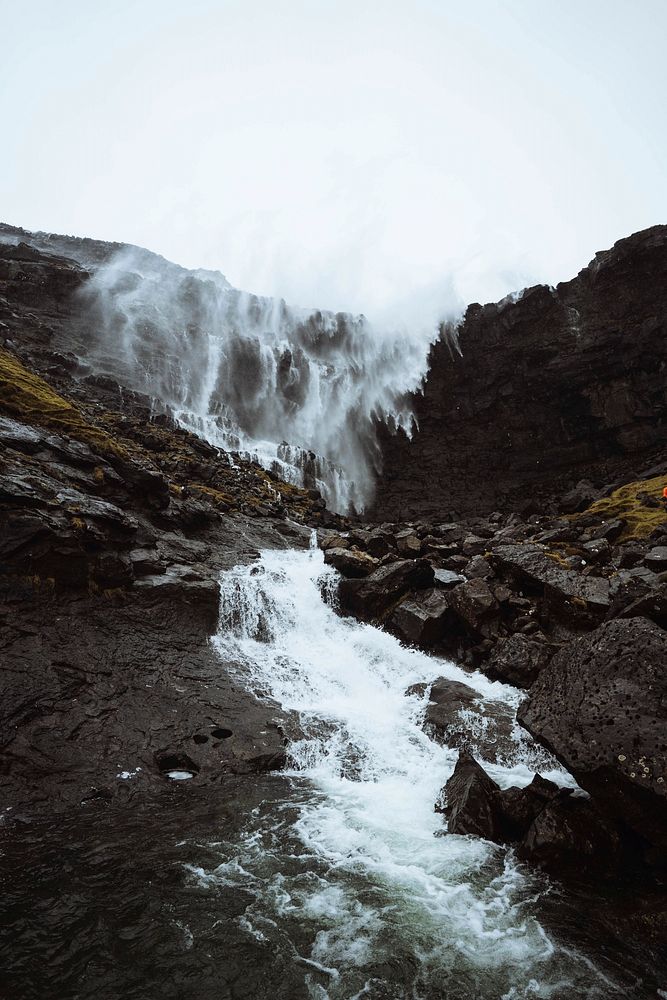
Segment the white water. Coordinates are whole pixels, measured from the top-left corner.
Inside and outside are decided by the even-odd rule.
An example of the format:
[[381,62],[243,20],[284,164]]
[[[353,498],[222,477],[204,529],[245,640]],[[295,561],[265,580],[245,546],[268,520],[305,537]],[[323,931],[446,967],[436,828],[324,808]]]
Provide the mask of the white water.
[[[222,575],[220,624],[215,643],[227,663],[234,662],[244,684],[299,714],[305,738],[290,743],[294,792],[283,808],[252,816],[244,843],[227,849],[226,860],[213,871],[192,870],[202,886],[231,885],[252,892],[255,901],[240,919],[239,928],[275,954],[285,949],[302,968],[312,998],[415,997],[505,998],[620,995],[586,958],[560,946],[539,922],[540,903],[548,882],[518,866],[509,852],[478,839],[445,834],[445,821],[433,808],[458,754],[429,740],[420,727],[424,699],[404,694],[407,687],[442,675],[472,685],[486,702],[516,706],[520,692],[407,648],[380,630],[338,617],[330,605],[337,574],[324,566],[320,551],[289,553],[265,552],[259,564],[237,568]],[[527,783],[536,769],[565,785],[573,781],[524,736],[505,760],[487,769],[502,786]]]
[[406,393],[418,389],[425,374],[429,344],[436,339],[442,315],[407,326],[374,326],[363,316],[288,307],[284,301],[251,295],[234,289],[220,273],[186,270],[145,251],[128,248],[95,270],[83,293],[89,307],[86,352],[98,369],[170,407],[182,425],[206,438],[211,444],[253,459],[291,483],[319,488],[333,510],[362,509],[370,499],[379,455],[374,426],[378,419],[411,432],[414,418]]

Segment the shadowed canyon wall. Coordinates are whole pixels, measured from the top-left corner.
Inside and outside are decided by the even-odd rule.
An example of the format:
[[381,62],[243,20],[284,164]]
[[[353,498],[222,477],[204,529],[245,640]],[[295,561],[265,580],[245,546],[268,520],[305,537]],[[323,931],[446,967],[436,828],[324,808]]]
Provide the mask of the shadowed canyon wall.
[[474,513],[495,508],[522,510],[566,491],[585,477],[599,487],[629,476],[663,458],[667,437],[667,226],[657,226],[617,242],[612,249],[601,253],[575,278],[556,287],[536,286],[494,305],[470,304],[458,332],[458,345],[444,337],[432,347],[423,393],[412,397],[419,428],[411,437],[379,427],[384,462],[372,514],[377,521],[441,516],[448,511]]

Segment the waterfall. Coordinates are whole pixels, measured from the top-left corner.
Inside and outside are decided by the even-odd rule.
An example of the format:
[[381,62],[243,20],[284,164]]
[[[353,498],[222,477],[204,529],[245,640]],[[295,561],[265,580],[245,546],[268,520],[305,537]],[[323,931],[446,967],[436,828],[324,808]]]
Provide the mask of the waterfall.
[[[517,864],[511,852],[479,839],[446,834],[445,820],[433,807],[456,762],[457,753],[430,740],[419,725],[425,708],[424,696],[405,694],[409,686],[442,676],[471,685],[487,706],[515,707],[521,695],[517,690],[403,646],[384,631],[338,616],[334,610],[337,574],[325,566],[320,552],[264,552],[260,562],[222,574],[219,630],[214,641],[227,670],[232,663],[240,683],[298,715],[301,731],[289,743],[292,791],[282,810],[252,813],[242,844],[217,844],[221,863],[210,870],[192,867],[189,874],[204,891],[236,887],[252,899],[238,920],[239,929],[264,947],[267,961],[301,963],[309,995],[316,1000],[455,997],[481,1000],[568,996],[617,997],[621,995],[588,958],[555,938],[540,922],[540,905],[549,889],[547,880]],[[575,784],[553,759],[518,732],[511,752],[487,770],[501,786],[528,784],[536,770],[565,786]]]
[[419,388],[425,372],[429,346],[437,334],[437,325],[421,325],[409,332],[372,325],[364,316],[291,308],[284,301],[240,292],[217,272],[186,270],[148,252],[125,248],[95,269],[83,293],[93,334],[88,348],[98,368],[169,406],[180,423],[223,449],[242,453],[289,482],[319,489],[334,510],[363,509],[370,499],[379,456],[374,430],[378,420],[411,432],[414,417],[406,394]]

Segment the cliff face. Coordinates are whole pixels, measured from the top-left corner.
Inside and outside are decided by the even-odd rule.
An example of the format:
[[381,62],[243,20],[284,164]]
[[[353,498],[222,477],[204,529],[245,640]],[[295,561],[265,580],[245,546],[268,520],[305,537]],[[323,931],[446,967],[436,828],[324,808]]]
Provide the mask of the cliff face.
[[667,436],[667,226],[657,226],[618,242],[611,250],[600,253],[575,279],[552,288],[540,285],[526,290],[518,300],[468,307],[458,338],[460,353],[444,338],[433,347],[423,394],[413,398],[420,429],[411,439],[381,427],[383,466],[372,516],[379,520],[438,516],[452,509],[464,514],[493,509],[526,509],[527,504],[561,495],[584,477],[599,487],[622,478],[635,478],[637,470],[663,459]]

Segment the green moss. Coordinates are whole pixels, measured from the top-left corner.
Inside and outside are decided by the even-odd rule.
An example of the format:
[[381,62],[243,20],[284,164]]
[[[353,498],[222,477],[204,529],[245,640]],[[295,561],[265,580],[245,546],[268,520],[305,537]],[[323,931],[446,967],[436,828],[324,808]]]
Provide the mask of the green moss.
[[645,492],[660,499],[667,484],[667,476],[662,475],[651,479],[629,483],[614,491],[610,496],[595,502],[583,513],[588,515],[592,513],[598,515],[603,520],[621,518],[626,521],[626,526],[621,536],[621,540],[646,538],[658,527],[667,524],[667,510],[664,506],[654,507],[645,506],[638,497],[639,493]]
[[39,376],[26,369],[17,358],[0,348],[0,409],[12,416],[29,424],[43,427],[73,438],[87,444],[96,451],[104,455],[126,458],[127,452],[107,434],[87,421],[76,407],[61,396]]

